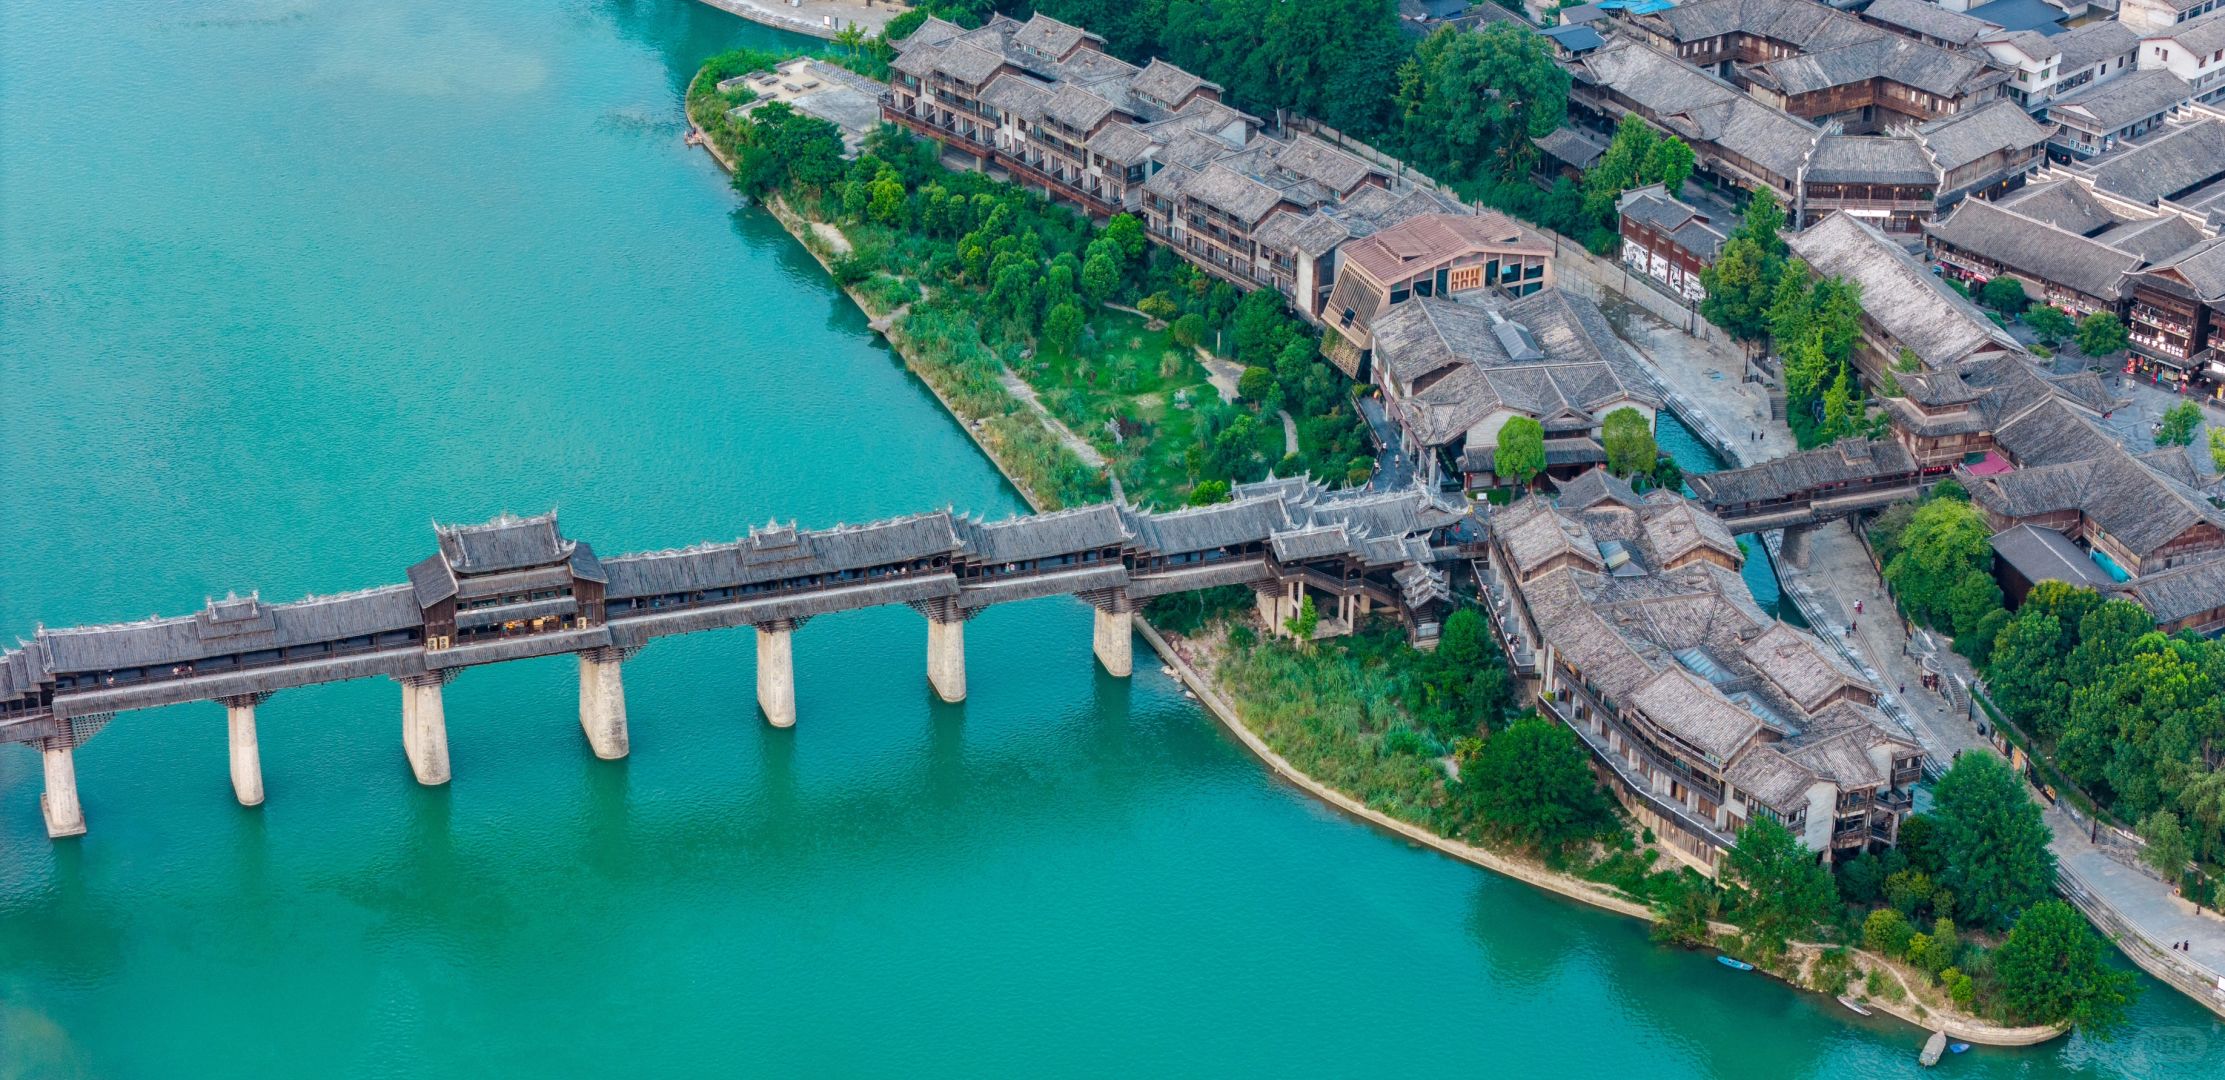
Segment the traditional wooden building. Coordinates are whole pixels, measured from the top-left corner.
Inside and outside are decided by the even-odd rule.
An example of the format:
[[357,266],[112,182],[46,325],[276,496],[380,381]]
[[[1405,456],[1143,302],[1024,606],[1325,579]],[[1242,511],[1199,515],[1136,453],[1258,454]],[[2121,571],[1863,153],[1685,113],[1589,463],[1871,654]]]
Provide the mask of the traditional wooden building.
[[[1607,46],[1567,63],[1572,78],[1571,109],[1576,121],[1607,131],[1624,115],[1635,114],[1694,148],[1696,175],[1748,190],[1767,187],[1779,195],[1796,227],[1804,227],[1840,211],[1856,215],[1893,234],[1912,238],[1939,210],[1972,193],[1990,193],[2014,187],[2039,166],[2050,129],[2007,101],[1974,99],[1925,121],[1893,112],[1888,128],[1831,117],[1812,123],[1751,83],[1727,80],[1693,65],[1691,55],[1672,55],[1648,40],[1618,34]],[[1926,49],[1855,22],[1886,43]]]
[[1530,295],[1554,284],[1551,246],[1526,237],[1521,228],[1501,214],[1486,212],[1472,215],[1426,214],[1341,245],[1338,251],[1339,272],[1320,315],[1330,333],[1323,336],[1323,352],[1346,374],[1366,382],[1371,376],[1372,323],[1387,310],[1412,299],[1461,296],[1494,289],[1511,298]]
[[2083,160],[2114,149],[2123,142],[2140,137],[2161,125],[2171,112],[2193,100],[2193,86],[2165,69],[2136,70],[2056,99],[2048,105],[2048,116],[2059,129],[2049,145],[2050,157],[2058,161]]
[[1873,385],[1883,383],[1885,373],[1897,363],[1902,349],[1912,351],[1928,368],[1943,368],[1991,356],[2023,355],[2023,347],[1877,229],[1849,215],[1839,213],[1788,239],[1794,251],[1820,275],[1844,277],[1861,285],[1863,301],[1863,340],[1854,357],[1858,368]]
[[1696,208],[1667,194],[1662,185],[1654,185],[1625,192],[1617,202],[1623,264],[1634,274],[1642,275],[1680,300],[1695,305],[1705,301],[1706,295],[1700,272],[1713,263],[1727,239],[1726,233]]
[[1431,482],[1477,490],[1509,484],[1494,469],[1498,433],[1514,417],[1528,417],[1543,426],[1547,476],[1569,477],[1607,460],[1600,436],[1606,416],[1621,408],[1633,409],[1651,425],[1660,407],[1651,382],[1590,300],[1553,288],[1508,302],[1481,296],[1476,303],[1439,297],[1417,298],[1378,313],[1372,323],[1372,377],[1383,389],[1387,412],[1400,429],[1403,448],[1420,458],[1422,471]]
[[2215,382],[2225,371],[2219,348],[2225,327],[2219,308],[2225,307],[2225,238],[2212,238],[2132,276],[2127,325],[2135,370],[2169,386]]
[[1897,121],[1929,121],[1998,99],[2010,76],[1981,52],[1944,49],[1919,42],[1811,0],[1702,0],[1628,18],[1630,28],[1689,64],[1706,69],[1753,92],[1761,101],[1812,122],[1833,121],[1850,134],[1878,132]]
[[1927,251],[1948,276],[1978,287],[1998,276],[2014,277],[2033,301],[2058,308],[2079,319],[2097,312],[2122,313],[2129,290],[2129,277],[2147,263],[2143,258],[2100,241],[1988,201],[1968,200],[1943,219],[1925,227]]
[[1570,726],[1593,754],[1595,770],[1622,803],[1682,861],[1712,875],[1743,824],[1759,816],[1778,821],[1825,859],[1835,861],[1894,844],[1921,772],[1921,750],[1877,712],[1878,690],[1819,640],[1762,614],[1736,571],[1744,558],[1728,529],[1707,511],[1665,490],[1642,496],[1595,469],[1564,483],[1557,503],[1536,495],[1492,511],[1486,560],[1479,571],[1495,632],[1518,675],[1535,679],[1540,710]]

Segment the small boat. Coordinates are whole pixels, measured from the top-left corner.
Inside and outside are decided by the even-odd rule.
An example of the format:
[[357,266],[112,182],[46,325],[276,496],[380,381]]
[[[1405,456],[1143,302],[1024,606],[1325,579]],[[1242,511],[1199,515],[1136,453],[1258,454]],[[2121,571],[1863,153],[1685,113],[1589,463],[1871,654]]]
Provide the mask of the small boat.
[[1970,1049],[1970,1044],[1959,1042],[1949,1044],[1948,1049],[1949,1053],[1960,1054],[1966,1052]]
[[1754,965],[1726,955],[1718,955],[1717,961],[1727,967],[1741,971],[1754,971]]
[[1176,675],[1176,670],[1169,665],[1162,665],[1162,673],[1167,676],[1172,677]]
[[1837,1001],[1849,1010],[1860,1016],[1868,1017],[1873,1015],[1873,1011],[1867,1006],[1847,995],[1841,995],[1837,997]]
[[1921,1065],[1928,1067],[1936,1065],[1940,1059],[1946,1047],[1946,1039],[1943,1032],[1934,1031],[1931,1035],[1922,1049],[1919,1060]]

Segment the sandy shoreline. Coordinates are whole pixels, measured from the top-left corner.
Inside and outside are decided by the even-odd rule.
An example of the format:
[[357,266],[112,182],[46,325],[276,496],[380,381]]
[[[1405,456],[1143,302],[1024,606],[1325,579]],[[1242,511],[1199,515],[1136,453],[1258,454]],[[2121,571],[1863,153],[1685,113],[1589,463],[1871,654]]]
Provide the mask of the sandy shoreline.
[[[1298,770],[1244,724],[1234,709],[1176,648],[1139,613],[1133,624],[1178,678],[1235,738],[1276,774],[1311,796],[1369,824],[1471,864],[1585,904],[1650,923],[1655,920],[1649,908],[1608,891],[1604,886],[1458,841],[1386,815]],[[1864,1004],[1925,1031],[1942,1030],[1952,1039],[1988,1046],[2030,1046],[2061,1036],[2065,1030],[2051,1027],[2003,1028],[1988,1024],[1918,1016],[1912,1003],[1869,999]],[[974,420],[959,412],[930,380],[920,379],[1030,507],[1040,512],[1044,505],[1004,464],[981,437]],[[832,275],[825,256],[805,239],[817,232],[778,198],[764,204],[783,226]],[[691,118],[691,127],[721,167],[731,172],[733,166]],[[879,332],[901,356],[905,350],[896,326]],[[870,312],[852,289],[842,289],[870,318]],[[1793,989],[1811,994],[1817,992],[1787,981]]]

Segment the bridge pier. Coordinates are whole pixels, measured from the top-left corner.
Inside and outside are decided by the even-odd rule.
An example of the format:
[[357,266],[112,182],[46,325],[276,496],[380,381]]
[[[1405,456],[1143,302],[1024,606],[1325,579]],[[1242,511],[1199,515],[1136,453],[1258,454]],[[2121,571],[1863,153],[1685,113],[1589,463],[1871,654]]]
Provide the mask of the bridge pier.
[[1295,580],[1276,580],[1254,584],[1256,614],[1270,636],[1288,636],[1286,622],[1300,611],[1303,584]]
[[238,802],[245,807],[258,806],[265,801],[256,724],[256,708],[268,695],[251,694],[224,698],[227,717],[231,782]]
[[959,618],[946,621],[930,617],[928,621],[927,656],[927,676],[938,697],[945,702],[956,703],[964,700],[967,694],[963,623]]
[[81,835],[87,831],[77,793],[72,746],[50,740],[41,750],[44,775],[44,790],[41,796],[41,806],[49,837],[56,839]]
[[757,692],[759,705],[768,723],[777,728],[790,728],[796,723],[796,712],[792,654],[792,635],[797,624],[794,620],[781,619],[757,626]]
[[446,678],[441,674],[420,675],[402,678],[403,718],[403,744],[413,773],[420,784],[430,786],[445,784],[451,779],[442,690]]
[[1133,614],[1125,610],[1112,611],[1098,606],[1094,611],[1093,650],[1098,661],[1109,675],[1125,678],[1132,674],[1132,656]]
[[596,757],[603,760],[619,760],[629,755],[630,743],[622,677],[622,652],[614,647],[587,651],[579,653],[579,713],[581,726]]

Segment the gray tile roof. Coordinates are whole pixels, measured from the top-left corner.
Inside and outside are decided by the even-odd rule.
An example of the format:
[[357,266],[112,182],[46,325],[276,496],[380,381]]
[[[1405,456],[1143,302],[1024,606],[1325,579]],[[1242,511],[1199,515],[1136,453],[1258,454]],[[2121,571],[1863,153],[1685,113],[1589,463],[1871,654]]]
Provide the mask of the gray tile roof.
[[2115,583],[2090,557],[2059,532],[2030,524],[2022,524],[1994,535],[1988,540],[1996,555],[2033,583],[2051,580],[2096,590],[2109,588]]
[[1716,507],[1734,507],[1746,503],[1767,502],[1792,496],[1828,484],[1917,471],[1915,462],[1906,449],[1890,438],[1864,441],[1844,440],[1829,446],[1790,455],[1745,468],[1687,475],[1686,482],[1703,502]]
[[1817,143],[1808,163],[1805,179],[1812,183],[1886,184],[1904,186],[1937,185],[1941,175],[1916,139],[1904,137],[1825,135]]
[[2073,28],[2049,39],[2060,51],[2060,71],[2066,75],[2080,71],[2106,60],[2112,60],[2135,51],[2139,43],[2139,34],[2117,19],[2104,19]]
[[2085,295],[2106,300],[2116,300],[2129,293],[2126,276],[2146,264],[2143,258],[1975,198],[1960,203],[1947,218],[1927,224],[1924,231],[1940,240],[2041,281],[2062,285]]
[[2057,100],[2050,105],[2050,115],[2059,121],[2101,134],[2109,134],[2187,103],[2193,96],[2193,87],[2184,80],[2164,69],[2136,70]]
[[1399,418],[1427,446],[1452,443],[1495,410],[1507,408],[1544,421],[1560,415],[1595,422],[1599,411],[1628,400],[1659,407],[1648,382],[1591,301],[1550,288],[1496,308],[1506,322],[1524,328],[1542,355],[1532,360],[1513,357],[1491,312],[1477,305],[1440,298],[1415,298],[1376,315],[1371,328],[1376,359],[1406,392],[1391,404]]
[[1618,201],[1620,216],[1644,224],[1666,235],[1676,244],[1704,262],[1713,260],[1728,239],[1724,230],[1705,220],[1694,207],[1666,195],[1660,184],[1626,192]]
[[1957,45],[1969,44],[1997,30],[1994,25],[1959,12],[1953,12],[1925,0],[1875,0],[1861,13],[1864,20],[1891,28],[1901,28],[1921,36]]
[[1606,149],[1605,141],[1590,133],[1566,125],[1532,140],[1538,148],[1551,157],[1580,169],[1587,169],[1603,155]]
[[2164,214],[2144,222],[2129,222],[2107,228],[2096,234],[2094,239],[2135,255],[2147,262],[2164,261],[2191,247],[2205,238],[2203,228],[2177,214]]
[[2090,234],[2122,220],[2118,213],[2108,208],[2080,183],[2067,177],[2032,184],[1994,200],[1997,205],[2076,233]]
[[1860,285],[1865,313],[1903,346],[1912,350],[1930,367],[1943,367],[1989,351],[2023,351],[2013,338],[1913,259],[1900,245],[1848,214],[1838,213],[1787,240],[1794,250],[1822,275],[1844,277]]
[[2205,117],[2191,122],[2174,123],[2131,144],[2080,165],[2075,171],[2089,177],[2096,188],[2132,202],[2151,205],[2211,181],[2225,172],[2225,122]]
[[2022,107],[2004,98],[1916,126],[1915,133],[1942,171],[1952,172],[2005,149],[2027,150],[2042,146],[2054,131],[2053,125],[2036,122]]
[[2141,604],[2161,623],[2170,623],[2206,612],[2225,604],[2225,558],[2214,558],[2140,576],[2120,588],[2123,594]]

